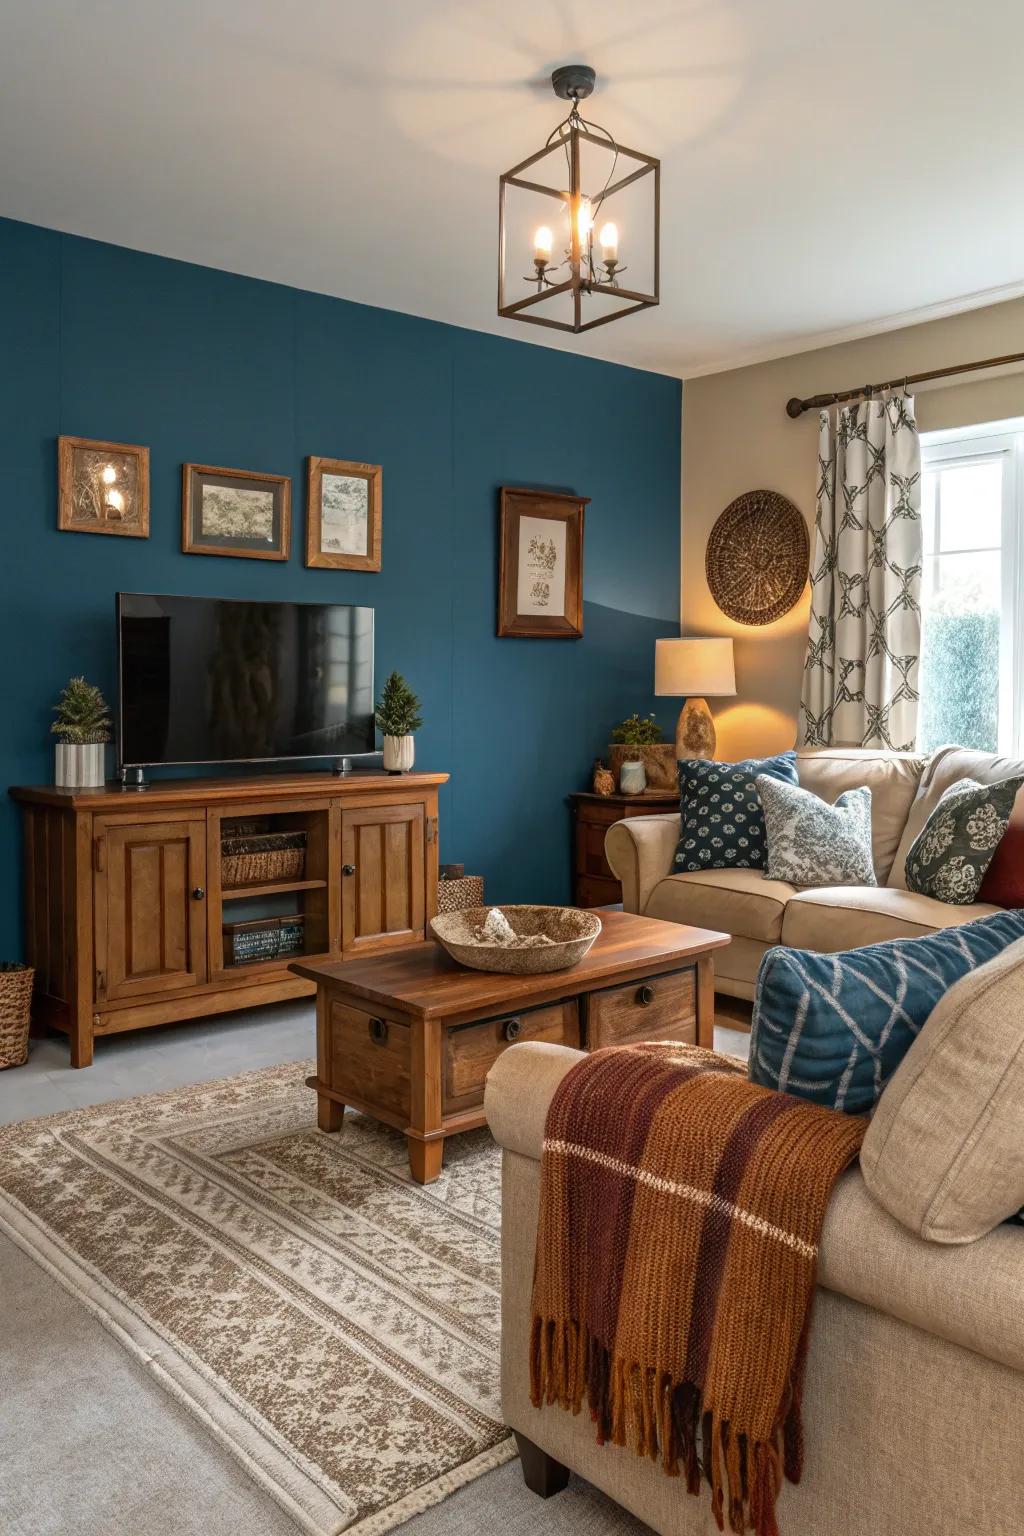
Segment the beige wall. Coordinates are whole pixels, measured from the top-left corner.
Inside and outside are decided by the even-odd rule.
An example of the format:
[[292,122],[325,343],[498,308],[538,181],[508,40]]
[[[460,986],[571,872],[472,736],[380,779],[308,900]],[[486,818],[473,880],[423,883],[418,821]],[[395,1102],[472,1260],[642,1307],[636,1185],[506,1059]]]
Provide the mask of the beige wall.
[[[706,584],[704,561],[707,537],[718,515],[740,492],[763,487],[784,493],[803,511],[813,532],[816,467],[817,412],[809,412],[794,422],[785,415],[786,400],[1024,349],[1024,298],[872,337],[685,382],[683,404],[682,547],[681,615],[684,634],[735,636],[738,699],[710,702],[717,723],[720,755],[731,758],[784,749],[794,745],[809,608],[809,587],[797,607],[775,624],[755,629],[730,621],[716,606]],[[919,387],[915,398],[920,431],[1024,416],[1024,371],[966,376],[951,387]]]

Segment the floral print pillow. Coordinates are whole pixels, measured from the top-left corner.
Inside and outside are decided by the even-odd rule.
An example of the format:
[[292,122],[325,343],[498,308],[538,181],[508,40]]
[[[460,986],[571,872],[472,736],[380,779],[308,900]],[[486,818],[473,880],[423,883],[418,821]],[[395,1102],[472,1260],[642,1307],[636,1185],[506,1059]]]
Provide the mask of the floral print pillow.
[[977,901],[984,875],[1006,830],[1018,791],[1024,780],[1022,775],[985,786],[969,778],[956,782],[945,791],[907,855],[905,872],[908,889],[949,904],[971,904]]
[[767,877],[803,887],[847,886],[875,886],[876,880],[872,855],[871,790],[867,786],[844,791],[832,805],[803,788],[759,775],[755,782],[765,818],[767,837]]

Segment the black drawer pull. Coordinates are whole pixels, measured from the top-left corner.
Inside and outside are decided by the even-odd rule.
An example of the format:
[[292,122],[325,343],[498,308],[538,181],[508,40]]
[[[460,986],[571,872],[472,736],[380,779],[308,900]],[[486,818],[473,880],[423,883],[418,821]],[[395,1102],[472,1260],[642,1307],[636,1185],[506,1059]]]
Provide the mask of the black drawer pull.
[[381,1044],[387,1041],[388,1034],[388,1026],[386,1021],[380,1018],[371,1018],[368,1025],[370,1038],[376,1043]]
[[644,984],[638,990],[636,994],[636,1000],[640,1005],[647,1006],[654,1000],[654,988],[648,984]]
[[342,874],[347,877],[353,876],[356,872],[356,866],[353,864],[344,864],[342,867]]
[[512,1018],[506,1021],[503,1031],[505,1039],[510,1042],[514,1042],[518,1038],[521,1033],[522,1027],[521,1021],[517,1018]]

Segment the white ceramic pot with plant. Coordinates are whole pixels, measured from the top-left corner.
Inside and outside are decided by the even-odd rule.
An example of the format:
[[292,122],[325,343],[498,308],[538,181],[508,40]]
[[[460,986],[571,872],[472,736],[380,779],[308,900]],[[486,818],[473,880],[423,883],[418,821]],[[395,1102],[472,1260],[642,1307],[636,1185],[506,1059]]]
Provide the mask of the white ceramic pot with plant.
[[414,733],[423,724],[419,712],[419,700],[401,675],[393,670],[386,682],[375,715],[376,723],[383,736],[383,764],[386,771],[393,774],[408,772],[414,765]]
[[60,742],[55,749],[55,783],[58,788],[101,788],[105,784],[106,744],[110,739],[110,720],[108,708],[100,690],[78,675],[70,679],[62,692],[54,711],[56,718],[50,729]]

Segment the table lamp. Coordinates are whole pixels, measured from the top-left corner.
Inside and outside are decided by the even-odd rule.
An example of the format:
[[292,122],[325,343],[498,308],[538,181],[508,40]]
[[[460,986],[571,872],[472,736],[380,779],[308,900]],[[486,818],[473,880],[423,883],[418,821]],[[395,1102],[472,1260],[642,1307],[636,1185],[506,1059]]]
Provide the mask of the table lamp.
[[707,702],[707,696],[735,696],[736,692],[732,638],[695,637],[656,640],[655,671],[655,696],[685,697],[686,701],[678,718],[675,742],[677,758],[713,758],[716,748],[716,730]]

